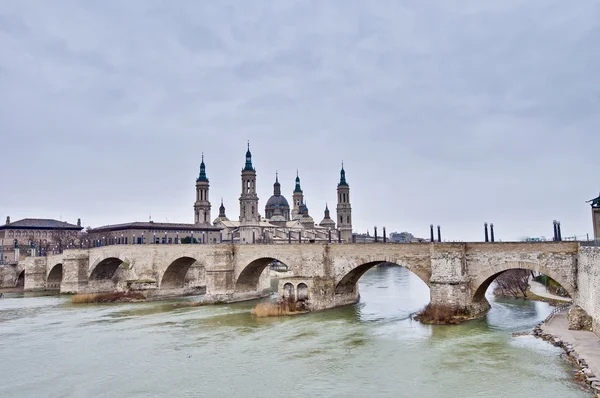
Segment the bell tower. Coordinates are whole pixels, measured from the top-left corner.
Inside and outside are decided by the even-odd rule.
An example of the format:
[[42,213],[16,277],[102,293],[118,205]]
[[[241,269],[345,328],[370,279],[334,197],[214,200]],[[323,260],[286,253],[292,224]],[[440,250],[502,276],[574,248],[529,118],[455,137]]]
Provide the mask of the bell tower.
[[298,173],[298,169],[297,172],[297,176],[295,180],[295,188],[293,192],[293,198],[292,196],[293,203],[292,218],[293,218],[299,214],[300,205],[304,203],[303,191],[302,190],[300,185],[300,181]]
[[340,181],[337,186],[338,201],[337,206],[337,216],[338,228],[340,231],[340,236],[343,241],[347,243],[352,243],[352,213],[350,201],[349,186],[346,181],[344,168],[342,162],[342,168],[340,174]]
[[206,224],[210,225],[211,221],[210,211],[211,209],[211,205],[209,199],[209,181],[206,175],[206,170],[203,155],[202,153],[202,161],[200,167],[200,174],[196,181],[196,200],[194,204],[195,224]]
[[256,190],[256,172],[252,164],[251,154],[248,142],[248,148],[246,154],[246,161],[245,166],[241,171],[242,189],[240,199],[240,222],[243,224],[254,224],[258,223],[258,198]]

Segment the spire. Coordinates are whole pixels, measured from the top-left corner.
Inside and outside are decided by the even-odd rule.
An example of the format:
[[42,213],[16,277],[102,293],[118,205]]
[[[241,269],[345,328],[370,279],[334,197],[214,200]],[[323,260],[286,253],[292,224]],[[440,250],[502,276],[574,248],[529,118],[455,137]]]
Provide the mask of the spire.
[[329,211],[327,203],[326,202],[326,207],[324,213],[324,219],[330,219],[330,211]]
[[281,186],[279,182],[278,181],[278,174],[276,170],[276,180],[274,184],[274,196],[280,196],[281,194]]
[[205,182],[207,182],[209,181],[206,175],[206,171],[203,154],[202,152],[202,158],[200,166],[200,173],[198,179],[195,181],[199,182],[201,181]]
[[225,208],[223,203],[223,199],[221,197],[221,204],[219,210],[219,217],[222,218],[226,217],[225,212]]
[[300,192],[301,194],[302,190],[300,184],[300,178],[299,180],[298,169],[297,171],[297,176],[295,182],[295,187],[294,192]]
[[254,169],[252,165],[252,161],[251,157],[252,157],[249,147],[249,140],[248,142],[248,146],[246,154],[246,162],[243,171],[254,171]]
[[344,166],[343,165],[343,160],[342,162],[342,168],[340,174],[340,181],[338,185],[339,186],[348,186],[347,182],[346,182]]

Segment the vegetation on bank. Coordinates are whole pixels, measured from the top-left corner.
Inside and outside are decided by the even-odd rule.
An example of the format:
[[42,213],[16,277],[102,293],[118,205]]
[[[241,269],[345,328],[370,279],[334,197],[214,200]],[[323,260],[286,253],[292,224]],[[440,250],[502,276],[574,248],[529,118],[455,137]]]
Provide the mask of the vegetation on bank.
[[565,297],[569,297],[569,295],[565,289],[556,281],[548,276],[543,274],[534,277],[533,280],[542,284],[545,285],[547,290],[551,293],[558,296]]
[[81,294],[74,295],[71,300],[73,304],[92,303],[104,303],[125,302],[142,301],[146,300],[146,296],[140,292],[129,291],[125,292],[115,292],[103,293]]
[[467,320],[471,319],[470,314],[466,311],[457,309],[444,305],[434,305],[430,303],[421,311],[415,315],[414,319],[426,324],[459,324]]
[[566,303],[568,301],[566,300],[559,300],[541,296],[539,296],[529,290],[528,289],[526,299],[537,301],[545,302],[551,305],[552,306],[558,306]]
[[499,296],[520,298],[524,298],[528,297],[529,279],[530,271],[522,269],[512,269],[504,272],[497,277],[495,281],[495,286],[493,291],[494,295]]
[[[531,291],[529,283],[530,276],[534,276],[532,272],[524,269],[512,269],[504,272],[496,278],[493,292],[495,296],[519,298],[545,302],[556,306],[564,303],[565,301],[559,299],[555,299],[537,295]],[[548,276],[542,274],[531,278],[535,281],[544,284],[547,288],[548,292],[563,297],[568,298],[568,294],[560,284]]]
[[282,316],[302,314],[307,312],[300,307],[294,300],[282,300],[277,303],[259,303],[251,310],[251,314],[256,316],[260,318],[264,317],[277,316]]

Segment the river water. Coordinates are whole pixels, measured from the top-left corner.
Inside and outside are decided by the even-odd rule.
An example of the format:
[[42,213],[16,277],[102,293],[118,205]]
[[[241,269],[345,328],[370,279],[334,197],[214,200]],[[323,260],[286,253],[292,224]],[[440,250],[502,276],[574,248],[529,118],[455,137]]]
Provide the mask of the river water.
[[510,332],[530,329],[547,316],[551,309],[547,304],[520,300],[495,300],[491,297],[492,308],[486,318],[457,326],[430,326],[411,320],[409,315],[428,303],[428,288],[418,277],[400,267],[370,269],[360,280],[361,302],[356,305],[299,316],[256,319],[249,311],[257,302],[183,308],[173,305],[183,300],[99,305],[74,305],[64,296],[20,296],[8,294],[0,302],[0,397],[9,397],[298,397],[590,397],[571,378],[571,367],[560,358],[561,350],[533,337],[513,338]]

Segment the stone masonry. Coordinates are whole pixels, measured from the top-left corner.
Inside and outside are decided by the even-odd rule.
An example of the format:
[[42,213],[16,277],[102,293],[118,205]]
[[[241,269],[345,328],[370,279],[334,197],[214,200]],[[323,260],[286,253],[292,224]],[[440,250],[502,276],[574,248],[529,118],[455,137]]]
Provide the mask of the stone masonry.
[[[403,244],[314,244],[258,245],[205,244],[191,245],[118,245],[80,250],[68,250],[58,256],[29,258],[24,261],[26,290],[47,289],[51,278],[54,284],[60,274],[60,292],[97,292],[125,290],[134,287],[146,289],[149,295],[179,295],[206,292],[205,300],[229,302],[257,298],[270,293],[268,265],[275,259],[287,265],[289,272],[280,281],[280,289],[285,285],[290,294],[303,296],[303,305],[310,310],[319,310],[355,303],[359,298],[357,283],[361,276],[372,267],[383,262],[396,263],[413,272],[429,286],[431,303],[460,309],[476,316],[484,314],[489,306],[484,294],[493,280],[505,270],[518,268],[536,271],[548,275],[560,283],[581,307],[593,317],[595,331],[600,329],[600,304],[593,286],[600,286],[600,248],[582,247],[576,242],[523,242],[519,243],[425,243]],[[56,271],[59,264],[62,272]]]

